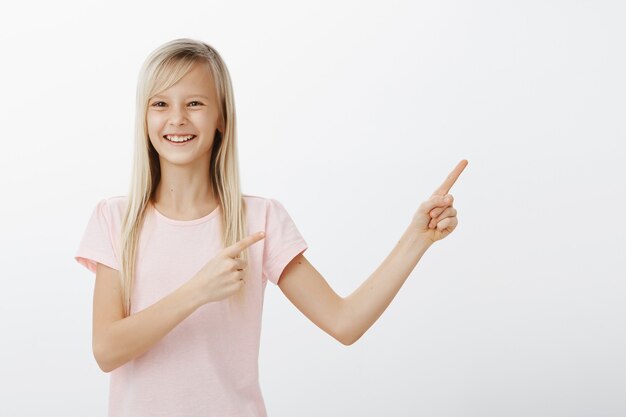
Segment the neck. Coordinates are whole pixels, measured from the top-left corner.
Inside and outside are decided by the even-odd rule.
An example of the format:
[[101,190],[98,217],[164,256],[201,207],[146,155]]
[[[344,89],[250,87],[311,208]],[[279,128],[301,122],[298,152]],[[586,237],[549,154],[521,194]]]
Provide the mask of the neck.
[[218,200],[209,180],[208,167],[201,167],[197,166],[193,169],[187,166],[181,166],[170,164],[161,164],[161,178],[157,187],[155,194],[154,204],[172,213],[187,214],[195,214],[207,211],[207,209],[216,206]]

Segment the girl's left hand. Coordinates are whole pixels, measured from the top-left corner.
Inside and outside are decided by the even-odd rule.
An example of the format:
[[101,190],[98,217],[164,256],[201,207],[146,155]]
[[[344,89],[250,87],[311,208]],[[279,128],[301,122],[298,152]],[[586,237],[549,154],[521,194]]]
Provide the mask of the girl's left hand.
[[421,239],[429,245],[448,236],[456,227],[458,223],[456,209],[452,206],[454,199],[448,192],[469,162],[463,159],[448,176],[441,186],[433,193],[431,197],[420,205],[412,220],[410,228],[413,232],[418,234]]

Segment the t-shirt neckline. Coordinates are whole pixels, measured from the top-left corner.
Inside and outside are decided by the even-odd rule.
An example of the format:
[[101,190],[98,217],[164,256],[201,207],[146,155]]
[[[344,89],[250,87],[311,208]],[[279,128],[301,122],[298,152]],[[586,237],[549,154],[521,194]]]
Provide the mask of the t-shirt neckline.
[[198,224],[206,222],[210,220],[218,214],[220,208],[219,204],[209,213],[199,218],[190,220],[185,220],[173,219],[166,216],[157,210],[153,202],[149,204],[153,211],[159,219],[167,223],[180,226],[189,226]]

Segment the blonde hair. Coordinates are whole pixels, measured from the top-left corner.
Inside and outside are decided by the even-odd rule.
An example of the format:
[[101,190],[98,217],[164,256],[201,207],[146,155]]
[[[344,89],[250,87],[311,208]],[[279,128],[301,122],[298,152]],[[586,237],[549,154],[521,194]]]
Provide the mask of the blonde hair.
[[[232,245],[247,235],[245,218],[246,206],[241,192],[237,153],[236,128],[236,117],[233,92],[229,72],[223,60],[216,50],[205,42],[187,38],[182,38],[167,42],[156,49],[147,57],[139,73],[136,95],[136,108],[134,154],[127,208],[123,220],[121,231],[121,283],[125,317],[130,315],[132,291],[136,267],[136,257],[139,238],[149,204],[154,201],[156,189],[160,179],[160,166],[159,157],[149,138],[146,119],[149,99],[178,82],[192,67],[196,62],[206,62],[212,74],[216,89],[223,131],[216,130],[210,160],[209,177],[213,192],[217,191],[222,230],[221,236],[223,247]],[[248,248],[240,253],[239,258],[248,261]],[[243,296],[246,285],[235,296]],[[247,277],[249,268],[244,270]]]

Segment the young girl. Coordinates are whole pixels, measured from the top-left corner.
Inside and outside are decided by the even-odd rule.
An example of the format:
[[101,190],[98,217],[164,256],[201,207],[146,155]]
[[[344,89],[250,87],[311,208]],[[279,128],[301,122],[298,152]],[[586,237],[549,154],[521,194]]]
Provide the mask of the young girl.
[[430,198],[422,203],[393,251],[364,283],[348,297],[339,297],[303,255],[308,246],[283,205],[278,200],[241,193],[237,155],[235,106],[229,73],[218,52],[206,43],[190,39],[177,39],[160,46],[145,61],[138,79],[134,161],[129,195],[101,199],[94,209],[74,259],[96,274],[93,304],[93,352],[100,369],[110,374],[109,417],[192,417],[227,416],[266,417],[266,410],[259,385],[258,356],[264,291],[268,280],[279,286],[288,299],[317,326],[343,344],[350,345],[360,338],[385,310],[430,244],[452,233],[458,223],[449,190],[467,164],[463,159]]

